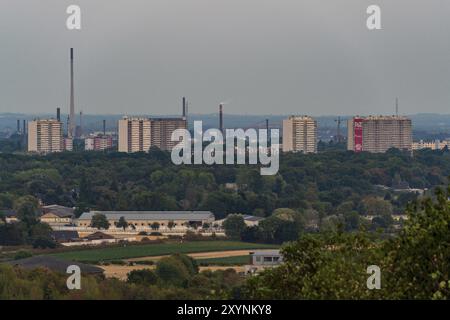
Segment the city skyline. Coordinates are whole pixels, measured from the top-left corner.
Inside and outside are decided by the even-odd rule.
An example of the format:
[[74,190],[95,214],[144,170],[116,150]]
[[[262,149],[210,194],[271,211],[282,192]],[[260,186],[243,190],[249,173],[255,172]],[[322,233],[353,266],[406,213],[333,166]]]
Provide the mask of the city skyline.
[[[79,31],[68,31],[65,27],[65,10],[69,2],[48,1],[37,4],[26,1],[4,1],[0,7],[0,28],[4,44],[0,59],[3,71],[0,77],[0,112],[20,112],[29,114],[50,113],[60,106],[64,115],[69,109],[69,64],[66,51],[73,47],[77,53],[75,71],[76,109],[87,114],[171,114],[179,114],[180,96],[189,98],[189,114],[215,114],[219,102],[228,101],[224,106],[224,114],[270,114],[347,115],[394,114],[396,96],[400,98],[400,114],[414,114],[422,112],[448,113],[450,74],[450,47],[445,31],[449,22],[445,13],[450,4],[429,0],[426,9],[420,1],[401,1],[404,5],[378,1],[382,11],[382,30],[370,31],[365,27],[366,9],[371,2],[348,0],[345,5],[307,0],[297,2],[249,1],[244,6],[232,1],[217,0],[214,5],[203,0],[173,1],[174,7],[159,0],[150,4],[132,0],[125,7],[100,1],[93,3],[83,0],[77,1],[82,10],[83,28]],[[45,12],[45,18],[34,13]]]

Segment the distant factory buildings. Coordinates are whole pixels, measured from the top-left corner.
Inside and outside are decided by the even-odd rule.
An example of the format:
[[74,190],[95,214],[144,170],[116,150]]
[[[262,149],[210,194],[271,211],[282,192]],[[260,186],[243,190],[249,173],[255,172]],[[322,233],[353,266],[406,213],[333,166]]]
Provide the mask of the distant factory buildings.
[[402,116],[369,116],[367,117],[354,117],[348,120],[348,130],[347,149],[356,152],[361,152],[363,151],[375,153],[382,153],[391,148],[396,148],[400,150],[412,151],[412,123],[409,118]]
[[312,117],[306,116],[291,116],[287,119],[283,120],[283,145],[282,143],[283,152],[294,152],[313,153],[317,153],[317,122]]
[[95,136],[94,135],[87,137],[85,140],[85,150],[88,151],[103,151],[109,149],[111,149],[113,145],[113,141],[112,136],[108,135],[99,135]]
[[444,140],[426,141],[422,140],[415,142],[412,143],[412,149],[415,150],[429,149],[432,150],[442,150],[450,147],[450,139],[446,139],[448,140]]
[[68,137],[65,137],[64,140],[64,150],[67,151],[73,151],[73,139]]

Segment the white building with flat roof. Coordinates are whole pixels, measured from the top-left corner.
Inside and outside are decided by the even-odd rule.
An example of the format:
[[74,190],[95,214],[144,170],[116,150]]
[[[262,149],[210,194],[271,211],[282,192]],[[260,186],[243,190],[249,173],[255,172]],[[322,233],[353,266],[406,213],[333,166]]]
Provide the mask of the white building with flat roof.
[[245,274],[255,274],[260,272],[268,268],[277,267],[283,263],[283,257],[280,252],[280,250],[261,250],[259,251],[250,252],[250,264],[245,266]]

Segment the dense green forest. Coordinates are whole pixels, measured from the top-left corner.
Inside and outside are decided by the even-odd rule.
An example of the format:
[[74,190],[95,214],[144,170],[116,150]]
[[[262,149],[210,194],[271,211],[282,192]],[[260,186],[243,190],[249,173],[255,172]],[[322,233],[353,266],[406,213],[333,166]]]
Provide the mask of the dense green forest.
[[125,154],[114,152],[74,152],[40,156],[32,155],[0,154],[0,218],[2,209],[16,209],[19,215],[31,217],[28,221],[12,226],[3,225],[0,234],[0,244],[33,244],[38,247],[50,245],[43,235],[45,227],[38,224],[35,218],[39,200],[44,204],[57,204],[74,207],[78,215],[90,209],[101,210],[208,210],[213,212],[218,220],[232,213],[249,214],[268,218],[257,227],[245,227],[244,223],[234,216],[225,224],[228,237],[251,242],[280,243],[296,239],[301,232],[335,230],[342,226],[346,231],[358,230],[362,227],[374,231],[381,228],[390,233],[395,232],[402,223],[402,218],[395,223],[392,214],[403,214],[407,203],[419,197],[419,192],[406,191],[409,187],[424,190],[445,185],[450,172],[450,151],[420,151],[413,155],[395,150],[382,154],[355,153],[330,149],[325,152],[306,155],[298,153],[281,155],[279,173],[274,176],[261,176],[257,166],[193,166],[176,166],[171,163],[170,154],[156,149],[147,154]]
[[[450,153],[446,151],[420,151],[413,156],[394,150],[381,154],[358,154],[342,151],[329,151],[313,155],[281,154],[279,174],[269,177],[260,176],[257,166],[173,166],[169,153],[153,150],[148,154],[92,153],[65,153],[40,156],[0,154],[0,209],[14,208],[22,221],[8,225],[0,220],[0,241],[4,244],[31,244],[36,247],[49,247],[48,226],[37,221],[38,199],[47,204],[55,203],[68,206],[76,206],[78,213],[86,209],[146,210],[203,209],[212,211],[218,219],[230,215],[225,224],[228,237],[251,241],[284,243],[283,255],[286,262],[279,267],[246,280],[232,271],[202,273],[185,258],[171,258],[164,260],[156,271],[130,273],[127,284],[113,279],[86,278],[83,291],[69,292],[64,285],[64,277],[44,270],[26,271],[1,265],[0,297],[49,299],[82,298],[142,299],[180,298],[195,299],[211,298],[294,299],[388,298],[395,299],[444,299],[449,297],[450,225],[448,193],[439,192],[435,196],[431,190],[446,185],[450,170]],[[375,264],[382,269],[382,290],[366,290],[367,266]],[[387,237],[383,230],[390,229],[391,214],[408,213],[408,218],[401,229]],[[267,217],[258,227],[246,227],[241,216],[229,214],[237,212]],[[413,192],[400,191],[406,188],[429,189],[423,197]],[[371,221],[362,217],[375,216]],[[315,232],[305,232],[310,228]]]
[[[153,150],[148,154],[131,154],[86,152],[54,154],[43,156],[0,154],[0,208],[11,208],[18,196],[32,195],[46,204],[56,204],[103,210],[173,210],[177,209],[194,210],[198,209],[211,210],[218,219],[235,212],[269,217],[276,208],[289,208],[301,211],[312,209],[324,217],[344,211],[354,211],[360,214],[369,214],[380,206],[395,213],[402,213],[407,202],[415,198],[415,194],[403,192],[397,193],[377,185],[391,187],[431,188],[445,184],[450,171],[450,152],[417,151],[413,156],[393,150],[383,154],[356,154],[344,151],[326,152],[313,155],[293,154],[281,154],[279,173],[275,176],[260,176],[257,166],[175,166],[171,162],[169,153]],[[374,201],[382,199],[387,203]]]

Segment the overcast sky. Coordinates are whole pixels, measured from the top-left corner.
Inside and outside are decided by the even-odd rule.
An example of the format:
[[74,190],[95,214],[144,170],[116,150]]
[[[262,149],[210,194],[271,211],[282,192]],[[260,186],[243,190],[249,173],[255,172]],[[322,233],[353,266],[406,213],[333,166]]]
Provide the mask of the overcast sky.
[[[440,0],[179,0],[0,0],[0,112],[23,112],[30,113],[53,112],[58,105],[67,113],[69,100],[69,47],[75,47],[76,109],[86,113],[173,114],[181,112],[181,98],[184,94],[190,101],[190,113],[216,113],[218,102],[227,101],[224,112],[239,114],[309,114],[313,115],[342,114],[393,114],[396,95],[400,100],[400,113],[409,114],[423,112],[450,113],[450,0]],[[372,3],[382,7],[382,31],[369,31],[366,27],[366,9]],[[66,8],[72,3],[82,8],[82,31],[66,30]]]

